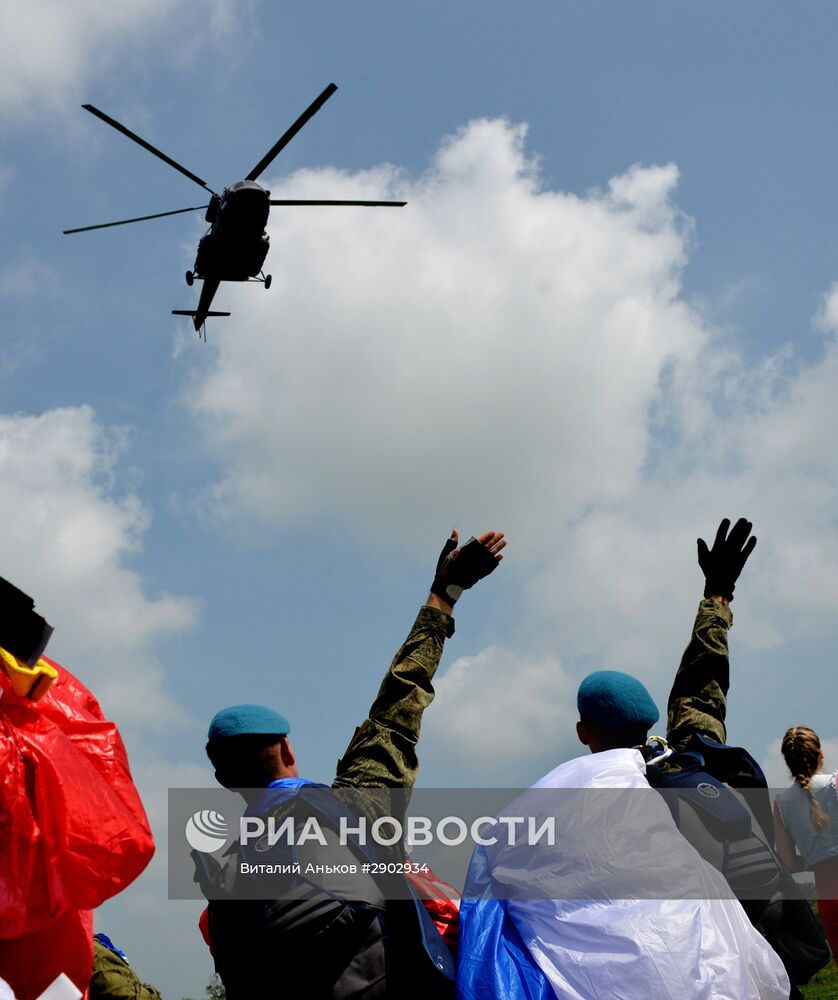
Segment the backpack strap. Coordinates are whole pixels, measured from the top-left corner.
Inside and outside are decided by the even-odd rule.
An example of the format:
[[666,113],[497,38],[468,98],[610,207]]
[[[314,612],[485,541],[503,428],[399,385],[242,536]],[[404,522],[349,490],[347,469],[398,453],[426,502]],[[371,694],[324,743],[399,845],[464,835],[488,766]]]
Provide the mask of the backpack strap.
[[702,738],[690,744],[698,748],[670,755],[658,764],[647,764],[646,775],[650,785],[661,792],[678,827],[703,857],[721,871],[733,889],[748,898],[757,889],[768,897],[778,890],[786,872],[772,848],[773,825],[766,834],[757,811],[766,795],[752,793],[746,802],[725,780],[726,772],[733,778],[742,777],[755,784],[763,773],[753,758],[741,748],[724,746]]
[[[732,788],[746,790],[751,789],[756,790],[747,794],[748,806],[767,840],[773,844],[774,838],[774,827],[773,812],[766,777],[761,767],[749,752],[743,748],[718,743],[699,733],[694,733],[688,741],[686,747],[690,752],[699,752],[704,759],[707,771]],[[759,794],[759,790],[763,790],[765,794]]]
[[650,785],[658,790],[671,792],[663,796],[676,822],[680,827],[680,808],[686,801],[697,813],[711,835],[719,841],[735,841],[750,837],[752,833],[751,812],[722,782],[705,770],[700,758],[691,753],[673,754],[665,763],[669,766],[647,765],[647,776]]

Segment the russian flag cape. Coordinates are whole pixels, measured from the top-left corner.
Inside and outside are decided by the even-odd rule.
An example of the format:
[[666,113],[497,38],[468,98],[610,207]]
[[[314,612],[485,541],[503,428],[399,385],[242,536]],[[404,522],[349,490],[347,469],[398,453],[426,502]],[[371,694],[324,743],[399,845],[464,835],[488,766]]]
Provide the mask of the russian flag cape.
[[[579,799],[570,794],[540,798],[528,792],[504,812],[514,815],[533,815],[533,802],[548,807],[556,819],[557,845],[499,844],[474,850],[461,906],[457,998],[461,1000],[645,1000],[788,1000],[790,985],[780,959],[752,925],[721,874],[701,857],[679,832],[664,801],[657,793],[601,796],[593,809],[578,809]],[[534,785],[533,789],[648,789],[643,758],[637,750],[620,749],[580,757],[559,766]],[[605,890],[616,885],[634,887],[628,894],[647,898],[618,898]],[[557,898],[541,898],[547,885]]]

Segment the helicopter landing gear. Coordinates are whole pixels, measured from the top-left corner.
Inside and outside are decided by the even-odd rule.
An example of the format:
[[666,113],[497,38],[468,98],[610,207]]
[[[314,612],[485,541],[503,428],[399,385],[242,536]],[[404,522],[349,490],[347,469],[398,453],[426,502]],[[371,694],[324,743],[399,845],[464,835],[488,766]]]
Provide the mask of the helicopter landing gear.
[[272,275],[269,274],[264,277],[264,285],[266,291],[270,288],[272,280]]
[[194,275],[191,270],[187,270],[185,277],[186,282],[189,287],[192,287],[194,280]]

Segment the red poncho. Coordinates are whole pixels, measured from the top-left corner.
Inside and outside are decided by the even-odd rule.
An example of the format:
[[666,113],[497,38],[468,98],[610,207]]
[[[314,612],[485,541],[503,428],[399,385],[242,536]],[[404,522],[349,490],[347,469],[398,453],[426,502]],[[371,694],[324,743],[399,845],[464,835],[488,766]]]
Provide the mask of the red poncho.
[[95,697],[65,669],[45,658],[59,673],[46,695],[37,703],[15,695],[5,674],[0,671],[0,929],[0,976],[12,986],[19,1000],[33,1000],[63,971],[87,994],[93,961],[92,910],[127,886],[143,871],[154,851],[154,843],[139,795],[132,781],[126,751],[115,724],[105,719]]

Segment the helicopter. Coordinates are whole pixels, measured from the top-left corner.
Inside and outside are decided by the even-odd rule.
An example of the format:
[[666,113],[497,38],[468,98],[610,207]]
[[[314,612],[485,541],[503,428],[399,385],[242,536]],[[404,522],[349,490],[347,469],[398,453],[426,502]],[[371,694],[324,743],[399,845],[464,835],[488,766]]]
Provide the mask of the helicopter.
[[269,190],[257,183],[257,179],[285,147],[339,88],[331,82],[286,131],[242,180],[227,187],[219,194],[212,190],[205,181],[117,121],[89,103],[82,108],[97,117],[209,192],[209,204],[180,209],[106,223],[63,230],[65,235],[112,227],[201,210],[205,210],[205,220],[211,227],[199,241],[194,268],[186,272],[186,284],[191,287],[196,279],[204,281],[196,310],[172,309],[172,314],[190,316],[196,332],[206,340],[205,323],[208,317],[230,316],[229,312],[211,310],[212,301],[222,281],[254,281],[262,283],[266,290],[270,288],[272,276],[264,273],[263,267],[269,248],[269,238],[265,230],[271,206],[330,206],[405,207],[402,201],[271,199]]

